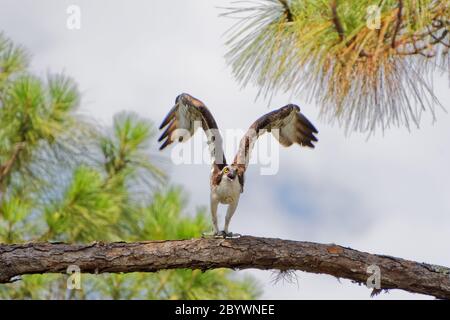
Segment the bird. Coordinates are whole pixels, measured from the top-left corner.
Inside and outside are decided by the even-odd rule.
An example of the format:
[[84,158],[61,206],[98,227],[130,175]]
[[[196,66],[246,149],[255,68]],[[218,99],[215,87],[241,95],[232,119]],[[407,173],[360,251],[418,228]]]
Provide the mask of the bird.
[[[211,236],[219,238],[231,238],[240,236],[229,231],[229,224],[237,208],[240,197],[244,190],[245,174],[249,164],[250,154],[257,139],[266,132],[272,133],[282,146],[287,147],[297,144],[303,147],[314,148],[317,141],[318,130],[300,111],[300,106],[293,104],[288,104],[278,109],[265,114],[253,122],[240,141],[237,153],[232,163],[228,164],[225,157],[223,147],[223,141],[216,122],[208,107],[200,100],[186,93],[182,93],[176,97],[175,104],[170,110],[160,125],[159,129],[164,130],[158,140],[161,144],[159,148],[161,150],[175,142],[186,142],[194,135],[198,128],[202,128],[206,135],[212,162],[210,178],[210,207],[213,229]],[[217,212],[219,203],[228,206],[223,230],[219,231]]]

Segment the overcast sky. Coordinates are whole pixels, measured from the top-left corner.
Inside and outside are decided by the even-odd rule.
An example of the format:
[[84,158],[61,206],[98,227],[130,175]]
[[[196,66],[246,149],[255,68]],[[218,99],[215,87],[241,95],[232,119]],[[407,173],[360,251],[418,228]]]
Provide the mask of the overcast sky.
[[[262,176],[256,163],[247,172],[245,189],[230,229],[235,232],[260,236],[338,244],[367,252],[391,255],[414,260],[450,266],[450,115],[437,110],[438,121],[433,125],[431,115],[424,114],[420,130],[392,129],[367,140],[365,134],[344,135],[343,130],[318,119],[318,107],[313,104],[305,104],[301,96],[293,99],[281,93],[273,98],[270,110],[291,102],[299,104],[303,111],[319,130],[319,142],[315,150],[288,148],[280,150],[280,166],[278,175]],[[177,94],[187,91],[208,105],[222,129],[245,129],[258,117],[269,110],[267,101],[255,99],[257,88],[249,87],[243,89],[234,79],[224,57],[226,50],[224,33],[233,21],[218,16],[222,11],[217,7],[229,5],[228,1],[194,0],[150,1],[88,0],[84,1],[38,0],[0,0],[0,29],[17,43],[24,45],[33,55],[32,70],[43,77],[48,71],[65,73],[75,78],[83,94],[82,112],[95,118],[103,124],[109,124],[114,114],[122,110],[132,110],[159,123],[172,105]],[[256,276],[264,286],[264,298],[305,299],[322,298],[369,299],[370,290],[346,280],[339,281],[331,276],[297,272],[298,283],[273,283],[273,273],[260,271],[245,271]],[[173,165],[168,162],[165,166],[170,173],[172,182],[183,186],[189,195],[189,210],[209,205],[209,165]],[[66,28],[67,7],[73,4],[81,8],[81,30],[70,30]],[[435,92],[444,106],[450,111],[450,97],[447,79],[436,76]],[[430,298],[395,289],[374,299]],[[169,160],[170,150],[164,154]]]

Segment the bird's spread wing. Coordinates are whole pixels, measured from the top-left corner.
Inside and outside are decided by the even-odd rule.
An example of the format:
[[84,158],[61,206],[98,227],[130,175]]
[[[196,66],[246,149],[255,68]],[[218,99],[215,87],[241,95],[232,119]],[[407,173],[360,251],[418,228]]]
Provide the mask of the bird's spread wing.
[[175,105],[166,116],[159,129],[166,128],[159,139],[159,142],[163,141],[160,151],[175,141],[184,142],[194,135],[195,131],[201,126],[207,136],[208,143],[212,158],[213,163],[218,166],[220,170],[226,165],[226,161],[223,150],[222,138],[219,132],[217,124],[209,109],[199,100],[185,93],[178,95],[175,101]]
[[300,112],[300,108],[296,105],[290,104],[264,115],[254,122],[250,127],[240,142],[238,152],[234,160],[234,164],[237,164],[242,173],[247,169],[251,152],[256,141],[259,136],[266,132],[271,132],[280,143],[282,145],[288,147],[295,143],[304,146],[315,148],[313,143],[318,141],[315,136],[318,132],[314,125]]

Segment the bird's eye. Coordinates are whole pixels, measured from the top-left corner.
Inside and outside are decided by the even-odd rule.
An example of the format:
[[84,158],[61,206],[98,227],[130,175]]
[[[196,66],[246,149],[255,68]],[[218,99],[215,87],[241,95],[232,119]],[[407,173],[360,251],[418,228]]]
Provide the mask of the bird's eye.
[[229,170],[226,166],[223,171],[226,175],[229,171]]

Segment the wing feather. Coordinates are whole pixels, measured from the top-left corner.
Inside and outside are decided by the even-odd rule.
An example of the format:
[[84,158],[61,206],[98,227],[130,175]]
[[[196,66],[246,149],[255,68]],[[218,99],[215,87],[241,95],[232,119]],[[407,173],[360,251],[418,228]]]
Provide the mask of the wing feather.
[[300,112],[300,109],[297,105],[289,104],[277,110],[265,114],[253,123],[240,142],[238,153],[235,157],[234,162],[240,169],[241,176],[247,168],[251,152],[258,137],[267,132],[271,132],[282,146],[288,147],[295,143],[304,146],[314,148],[314,142],[318,141],[315,135],[319,132],[310,121]]
[[160,130],[165,129],[157,141],[161,142],[160,151],[176,141],[183,142],[188,141],[195,133],[198,128],[202,127],[207,137],[213,162],[221,169],[226,165],[226,161],[223,150],[222,138],[218,130],[217,123],[209,110],[204,103],[188,94],[184,93],[176,97],[175,104],[166,116],[159,128]]

